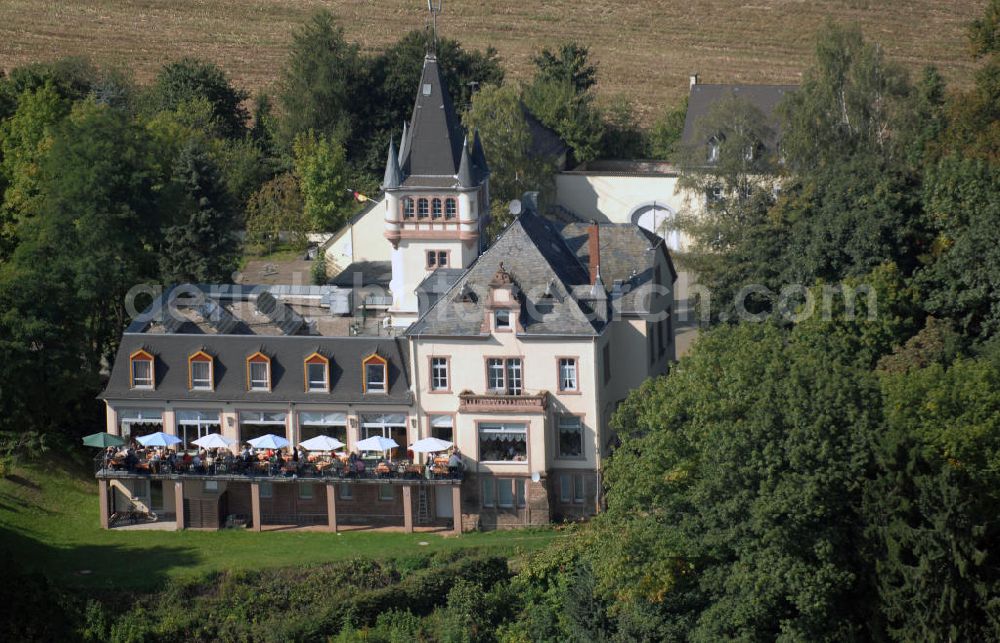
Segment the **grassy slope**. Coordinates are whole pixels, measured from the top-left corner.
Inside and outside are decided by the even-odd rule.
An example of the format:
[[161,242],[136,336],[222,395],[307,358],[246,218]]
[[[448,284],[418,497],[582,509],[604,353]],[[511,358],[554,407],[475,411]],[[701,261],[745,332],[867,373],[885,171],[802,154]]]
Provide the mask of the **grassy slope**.
[[[488,0],[448,0],[440,23],[443,34],[476,48],[495,45],[515,78],[529,73],[531,55],[541,47],[573,39],[589,44],[600,65],[600,91],[605,97],[622,93],[635,100],[647,116],[686,93],[688,73],[699,70],[706,82],[795,82],[811,57],[814,30],[827,18],[861,24],[870,38],[880,41],[890,56],[912,68],[937,63],[949,79],[965,79],[973,64],[967,56],[965,32],[967,22],[981,15],[987,0],[813,0],[755,0],[751,3],[726,0],[583,2],[576,0],[537,0],[517,3]],[[156,0],[3,0],[0,4],[0,67],[72,54],[83,54],[133,69],[140,80],[148,79],[164,61],[193,53],[224,65],[242,85],[255,89],[272,85],[283,63],[291,31],[315,9],[325,5],[341,18],[350,38],[370,49],[383,46],[425,22],[425,4],[419,0]]]
[[467,534],[459,538],[446,538],[438,535],[371,532],[356,532],[337,535],[320,532],[273,532],[260,534],[244,531],[203,532],[195,531],[178,532],[101,530],[98,525],[97,484],[92,478],[72,466],[55,462],[46,462],[17,468],[12,476],[0,479],[0,550],[29,571],[45,573],[60,585],[72,587],[154,590],[168,577],[194,576],[225,569],[276,567],[308,564],[358,557],[391,558],[453,548],[476,547],[491,552],[511,556],[542,547],[558,535],[552,530]]

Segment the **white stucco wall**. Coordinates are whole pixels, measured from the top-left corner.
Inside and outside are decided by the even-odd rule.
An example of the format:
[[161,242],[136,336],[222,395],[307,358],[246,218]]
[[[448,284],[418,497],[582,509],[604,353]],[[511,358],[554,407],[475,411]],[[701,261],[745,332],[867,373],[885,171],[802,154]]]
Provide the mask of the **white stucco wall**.
[[[499,333],[486,340],[433,339],[414,339],[414,381],[417,386],[421,411],[421,437],[430,436],[427,415],[455,414],[454,434],[457,445],[478,471],[504,474],[541,472],[556,467],[594,470],[595,466],[600,418],[597,412],[594,341],[590,339],[535,339],[519,340],[513,333]],[[524,392],[531,395],[544,391],[550,392],[550,403],[546,415],[507,413],[459,413],[459,394],[467,390],[479,394],[487,393],[486,359],[490,357],[520,357],[522,361]],[[510,422],[528,424],[528,460],[524,462],[478,464],[478,422]],[[584,430],[584,457],[577,459],[557,458],[556,416],[565,414],[580,415]],[[575,357],[578,361],[579,393],[558,392],[558,361],[559,357]],[[445,392],[430,391],[430,360],[432,356],[449,358],[450,390]]]

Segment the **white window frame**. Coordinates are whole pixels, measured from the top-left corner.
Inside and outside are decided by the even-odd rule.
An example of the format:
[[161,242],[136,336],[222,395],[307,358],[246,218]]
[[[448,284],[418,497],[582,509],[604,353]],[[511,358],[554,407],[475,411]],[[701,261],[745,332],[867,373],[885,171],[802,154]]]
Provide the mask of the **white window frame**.
[[[521,395],[524,391],[524,372],[523,359],[519,357],[488,357],[486,365],[487,375],[487,389],[492,392],[509,395]],[[502,386],[495,386],[499,382],[497,378],[498,373],[502,376]]]
[[446,391],[450,389],[449,357],[435,356],[431,358],[431,390],[436,391]]
[[[191,386],[192,390],[213,390],[213,365],[211,361],[195,359],[190,361],[191,375]],[[196,376],[196,367],[204,366],[208,368],[207,377],[203,378]]]
[[[270,369],[270,362],[266,361],[251,361],[247,363],[250,370],[249,379],[251,391],[270,391],[270,380],[271,376]],[[255,367],[264,367],[264,379],[256,378],[254,373]]]
[[[306,363],[306,377],[309,392],[329,392],[329,368],[327,363],[323,362]],[[322,380],[314,380],[312,373],[313,367],[321,368],[322,376]]]
[[[388,365],[380,361],[374,360],[364,363],[365,393],[387,393],[387,371]],[[372,380],[369,376],[369,368],[380,368],[382,376],[376,380]]]
[[558,375],[559,379],[558,386],[558,390],[562,392],[579,392],[579,378],[578,359],[570,357],[563,357],[558,359]]
[[509,309],[498,309],[494,311],[494,326],[496,330],[508,330],[512,329],[512,311]]
[[525,446],[525,454],[523,460],[485,460],[484,454],[479,454],[480,462],[484,463],[503,464],[527,464],[528,453],[530,453],[530,446],[528,442],[528,423],[520,423],[490,422],[488,423],[480,423],[477,427],[477,446],[481,452],[483,434],[516,434],[523,435],[523,439]]
[[[154,389],[154,375],[153,360],[144,358],[132,358],[131,363],[132,389]],[[140,363],[148,369],[147,374],[141,377],[137,373],[136,368]]]

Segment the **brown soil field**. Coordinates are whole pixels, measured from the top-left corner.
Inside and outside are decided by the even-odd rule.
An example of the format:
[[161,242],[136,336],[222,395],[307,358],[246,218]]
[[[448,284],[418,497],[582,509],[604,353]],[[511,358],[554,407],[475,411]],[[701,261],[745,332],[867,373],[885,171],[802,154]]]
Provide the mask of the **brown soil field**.
[[[969,58],[965,27],[983,12],[987,0],[626,0],[619,2],[557,0],[513,2],[490,0],[448,0],[439,21],[439,31],[471,48],[497,47],[510,76],[518,79],[531,73],[531,56],[542,48],[573,39],[589,46],[599,69],[599,93],[602,98],[623,94],[632,100],[646,121],[686,93],[689,73],[700,72],[703,82],[796,83],[811,58],[815,31],[827,18],[861,25],[869,39],[880,42],[889,57],[914,70],[935,63],[950,81],[965,86],[976,63]],[[292,30],[318,8],[326,7],[339,17],[349,36],[372,51],[427,23],[425,0],[10,0],[0,0],[0,69],[70,55],[85,55],[97,62],[127,68],[139,82],[148,80],[163,63],[190,54],[217,62],[241,85],[251,90],[266,89],[278,78]]]

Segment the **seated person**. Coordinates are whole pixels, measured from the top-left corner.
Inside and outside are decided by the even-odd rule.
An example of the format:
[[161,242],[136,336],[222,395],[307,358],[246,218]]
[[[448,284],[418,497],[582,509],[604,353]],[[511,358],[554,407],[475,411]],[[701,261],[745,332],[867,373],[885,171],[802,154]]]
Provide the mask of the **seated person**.
[[456,449],[449,455],[448,464],[449,473],[453,475],[460,473],[463,467],[463,463],[460,452]]

